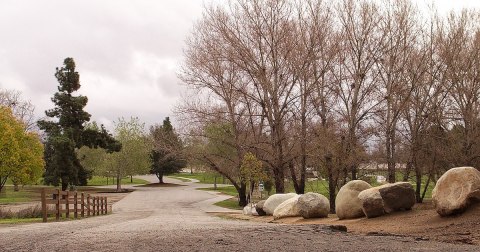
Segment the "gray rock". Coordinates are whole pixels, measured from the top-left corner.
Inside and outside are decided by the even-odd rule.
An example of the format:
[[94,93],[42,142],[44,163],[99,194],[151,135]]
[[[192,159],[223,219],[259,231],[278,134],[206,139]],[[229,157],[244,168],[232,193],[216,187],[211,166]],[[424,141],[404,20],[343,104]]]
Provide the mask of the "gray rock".
[[336,197],[335,203],[335,207],[336,213],[339,219],[349,219],[363,217],[364,215],[362,208],[362,203],[358,197],[358,194],[363,191],[372,187],[366,181],[358,180],[353,180],[344,185],[339,191]]
[[327,198],[320,194],[310,192],[300,196],[298,200],[298,206],[301,216],[306,219],[311,218],[318,218],[327,217],[330,210],[330,204]]
[[263,201],[259,201],[255,206],[256,212],[257,212],[259,216],[265,216],[266,214],[266,213],[263,209],[265,201],[266,200],[261,200]]
[[410,183],[406,182],[399,182],[380,188],[379,189],[380,194],[383,201],[384,209],[386,213],[390,213],[395,211],[404,210],[410,210],[414,205],[416,201],[415,195],[415,191],[413,187]]
[[433,188],[432,197],[433,203],[437,212],[441,216],[447,216],[460,213],[466,210],[472,202],[480,200],[480,172],[476,169],[472,167],[459,167],[457,168],[453,168],[444,173],[437,182],[434,189]]
[[365,215],[369,218],[377,217],[382,215],[386,212],[384,212],[383,201],[380,194],[378,186],[374,188],[371,188],[363,191],[359,193],[358,197],[362,203],[362,210]]
[[263,210],[265,211],[267,215],[273,215],[274,212],[277,207],[282,203],[287,200],[296,196],[298,194],[293,193],[290,193],[286,194],[275,194],[270,196],[265,202],[263,206]]
[[389,213],[400,210],[410,210],[415,203],[415,195],[413,187],[409,182],[398,182],[397,183],[387,184],[365,190],[359,193],[358,197],[362,203],[362,209],[367,218],[371,218],[380,216],[386,213]]

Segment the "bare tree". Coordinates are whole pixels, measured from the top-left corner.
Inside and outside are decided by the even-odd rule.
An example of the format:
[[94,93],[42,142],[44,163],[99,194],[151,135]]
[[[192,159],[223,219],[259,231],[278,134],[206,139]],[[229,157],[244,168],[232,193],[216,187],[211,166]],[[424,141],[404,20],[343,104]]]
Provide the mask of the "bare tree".
[[5,106],[11,108],[15,116],[24,123],[26,131],[30,131],[34,130],[36,125],[36,121],[34,113],[35,108],[33,104],[29,101],[22,98],[21,92],[13,90],[0,89],[0,105]]

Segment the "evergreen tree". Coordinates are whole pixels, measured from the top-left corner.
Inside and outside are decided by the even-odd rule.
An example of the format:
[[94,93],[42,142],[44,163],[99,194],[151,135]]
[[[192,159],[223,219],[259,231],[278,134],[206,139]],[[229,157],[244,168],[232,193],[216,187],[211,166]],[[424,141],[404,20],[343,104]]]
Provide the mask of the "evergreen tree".
[[151,136],[153,140],[153,144],[154,148],[151,152],[150,156],[152,161],[151,173],[156,175],[159,179],[159,183],[163,183],[163,176],[178,172],[183,168],[186,167],[186,160],[183,155],[183,144],[179,137],[175,132],[168,117],[166,117],[161,126],[157,125],[151,128]]
[[79,74],[75,70],[75,63],[73,58],[65,58],[63,67],[57,68],[55,76],[59,82],[58,91],[54,95],[52,101],[56,108],[46,111],[46,115],[52,120],[42,120],[37,123],[40,129],[44,130],[47,135],[44,154],[46,165],[46,170],[44,176],[45,183],[57,186],[62,184],[62,190],[66,190],[69,185],[86,185],[88,178],[92,176],[89,171],[84,169],[76,155],[75,150],[85,146],[93,148],[101,147],[106,149],[109,152],[115,152],[121,150],[121,144],[110,135],[102,125],[101,130],[89,129],[85,129],[85,125],[90,119],[91,115],[83,110],[88,101],[87,97],[79,95],[77,96],[72,95],[81,87],[79,79]]

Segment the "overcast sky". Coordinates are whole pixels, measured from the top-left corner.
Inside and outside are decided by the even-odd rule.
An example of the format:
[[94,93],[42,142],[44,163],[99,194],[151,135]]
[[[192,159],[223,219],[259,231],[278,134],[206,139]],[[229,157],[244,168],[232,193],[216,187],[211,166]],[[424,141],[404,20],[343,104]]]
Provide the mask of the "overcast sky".
[[[183,91],[176,74],[182,59],[182,50],[186,36],[191,32],[194,22],[200,18],[205,2],[227,2],[219,0],[75,0],[0,0],[0,88],[14,89],[23,92],[24,98],[31,100],[36,107],[36,113],[38,117],[44,116],[44,110],[54,107],[50,100],[58,84],[54,76],[55,68],[61,66],[65,57],[75,58],[82,86],[80,91],[90,99],[85,110],[92,114],[92,119],[112,129],[112,122],[121,117],[137,116],[148,125],[161,122],[165,116],[172,116],[172,109],[178,102]],[[440,12],[465,7],[480,7],[480,0],[436,0]]]

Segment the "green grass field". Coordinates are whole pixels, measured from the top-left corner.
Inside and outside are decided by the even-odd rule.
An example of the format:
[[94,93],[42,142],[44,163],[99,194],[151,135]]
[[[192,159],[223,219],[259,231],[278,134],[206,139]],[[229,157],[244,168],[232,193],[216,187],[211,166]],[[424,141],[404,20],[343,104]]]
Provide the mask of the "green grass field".
[[214,184],[215,182],[215,177],[216,179],[216,183],[219,184],[230,184],[228,180],[223,178],[221,175],[215,173],[207,172],[203,172],[201,173],[192,173],[194,174],[188,173],[175,173],[168,176],[168,177],[177,178],[182,178],[195,179],[199,180],[199,183],[208,184]]
[[211,191],[216,191],[232,196],[236,196],[238,195],[237,191],[234,186],[226,186],[224,187],[217,187],[217,189],[214,189],[214,187],[204,188],[199,188],[196,190]]
[[242,210],[243,208],[238,205],[238,200],[236,198],[233,198],[229,199],[215,203],[214,205],[221,207],[222,207],[235,210]]
[[11,204],[29,202],[36,201],[40,201],[40,191],[41,189],[47,187],[45,186],[23,186],[25,187],[20,186],[20,190],[16,192],[14,191],[14,187],[9,185],[4,187],[0,193],[0,204]]
[[[93,176],[92,179],[88,180],[88,186],[98,186],[111,185],[115,185],[116,183],[116,179],[114,180],[111,178],[104,177],[98,176]],[[149,182],[148,181],[136,178],[133,178],[133,182],[132,183],[130,177],[124,177],[126,178],[122,178],[121,183],[122,185],[131,184],[149,184]]]

